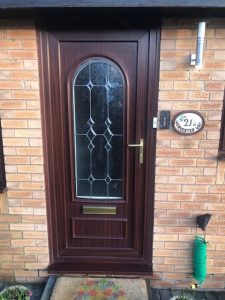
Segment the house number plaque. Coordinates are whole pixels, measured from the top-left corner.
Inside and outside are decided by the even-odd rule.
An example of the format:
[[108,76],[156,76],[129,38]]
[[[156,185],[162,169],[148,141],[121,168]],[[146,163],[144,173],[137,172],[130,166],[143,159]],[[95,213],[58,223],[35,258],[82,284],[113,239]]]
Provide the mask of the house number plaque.
[[174,116],[172,123],[172,125],[175,131],[180,134],[185,135],[192,135],[197,133],[201,131],[204,127],[205,122],[202,116],[199,112],[193,111],[182,111]]

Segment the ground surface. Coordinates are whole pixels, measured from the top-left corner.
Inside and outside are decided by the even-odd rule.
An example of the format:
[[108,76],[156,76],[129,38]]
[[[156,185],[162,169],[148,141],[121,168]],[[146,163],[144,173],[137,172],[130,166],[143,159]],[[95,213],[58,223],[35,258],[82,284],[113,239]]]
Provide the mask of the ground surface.
[[[45,283],[31,284],[22,283],[20,284],[27,287],[27,288],[31,290],[33,294],[31,300],[40,300],[44,289],[45,287]],[[19,283],[1,283],[0,281],[0,291],[1,291],[5,288],[9,286],[16,285],[20,285]]]
[[[195,294],[195,298],[198,300],[225,300],[225,291],[223,292],[203,292],[201,291],[197,292],[196,290]],[[169,289],[160,289],[162,290],[156,289],[151,289],[151,294],[152,299],[150,298],[152,300],[169,300],[172,296],[176,295],[176,291]],[[187,292],[193,295],[194,295],[194,293],[189,291]]]

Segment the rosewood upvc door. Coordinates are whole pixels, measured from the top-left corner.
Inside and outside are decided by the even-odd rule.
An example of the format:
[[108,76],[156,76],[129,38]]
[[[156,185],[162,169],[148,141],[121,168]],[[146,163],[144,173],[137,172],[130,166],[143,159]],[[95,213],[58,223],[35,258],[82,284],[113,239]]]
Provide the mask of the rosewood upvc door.
[[149,274],[151,270],[151,252],[153,215],[155,134],[152,124],[153,117],[156,110],[157,60],[158,30],[146,30],[89,31],[76,32],[68,31],[43,31],[39,33],[40,69],[42,92],[42,113],[44,138],[46,183],[50,256],[49,273],[94,273],[117,274]]

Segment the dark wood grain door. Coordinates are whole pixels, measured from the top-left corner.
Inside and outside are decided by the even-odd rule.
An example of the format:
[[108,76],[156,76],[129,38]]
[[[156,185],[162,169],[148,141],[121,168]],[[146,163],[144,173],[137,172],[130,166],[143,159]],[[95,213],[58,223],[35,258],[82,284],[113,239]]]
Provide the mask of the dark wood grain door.
[[148,30],[124,31],[106,31],[87,32],[40,32],[40,40],[42,91],[42,107],[45,136],[46,179],[47,185],[50,252],[51,264],[49,268],[50,272],[77,273],[145,274],[151,272],[151,243],[152,221],[153,186],[154,172],[153,158],[148,155],[154,156],[154,139],[150,141],[152,128],[151,124],[153,113],[149,88],[149,39],[150,35]]

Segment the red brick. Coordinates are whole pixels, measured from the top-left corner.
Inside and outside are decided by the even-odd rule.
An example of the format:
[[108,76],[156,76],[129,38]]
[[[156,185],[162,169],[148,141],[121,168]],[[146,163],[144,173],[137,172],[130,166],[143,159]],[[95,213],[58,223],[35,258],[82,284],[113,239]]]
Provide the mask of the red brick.
[[188,77],[188,72],[184,71],[161,71],[160,74],[160,79],[163,80],[186,80]]
[[208,185],[215,184],[215,177],[209,176],[198,176],[200,177],[196,177],[196,184],[203,184]]
[[189,91],[188,94],[188,100],[209,100],[209,92],[207,91]]
[[23,224],[15,223],[11,223],[10,225],[10,229],[13,230],[17,230],[15,231],[19,230],[26,231],[30,231],[34,230],[34,225],[32,224]]
[[23,68],[23,61],[21,60],[13,60],[1,59],[0,62],[0,69],[5,70],[22,70]]
[[193,192],[200,193],[208,193],[209,189],[209,187],[204,185],[199,185],[195,184],[197,185],[183,185],[182,190],[184,192],[189,193],[191,192],[195,193]]
[[180,148],[178,149],[185,148],[198,148],[198,141],[185,139],[183,140],[175,140],[171,141],[171,148]]
[[21,47],[21,42],[17,40],[11,40],[7,39],[9,40],[0,40],[0,49],[20,49]]
[[14,30],[7,30],[7,37],[8,39],[21,40],[19,39],[23,40],[27,40],[26,39],[30,40],[34,39],[34,41],[36,37],[35,30],[31,29],[16,29]]
[[46,262],[27,262],[29,263],[25,263],[25,268],[28,269],[34,270],[45,269],[48,267],[48,263]]
[[178,225],[179,221],[178,219],[161,218],[155,218],[154,222],[156,226],[157,225],[162,225],[169,226]]
[[26,138],[4,138],[4,145],[7,146],[28,146],[29,144],[28,139]]
[[[18,111],[14,109],[16,108],[11,108],[15,110],[11,112],[8,112],[4,113],[5,118],[23,119],[40,119],[40,112],[38,111],[32,110],[28,110]],[[26,101],[17,101],[19,100],[12,102],[10,103],[24,103],[25,107],[22,108],[26,108]],[[0,109],[1,107],[1,101],[0,103]]]
[[200,70],[202,71],[197,70],[193,70],[190,74],[190,80],[210,80],[211,76],[211,72],[210,71]]
[[45,232],[39,231],[41,232],[35,231],[25,231],[27,232],[23,232],[24,239],[25,238],[30,238],[35,239],[42,238],[40,239],[44,238],[47,238],[47,232]]
[[[198,149],[188,149],[184,150],[184,157],[204,157],[204,150]],[[200,144],[200,141],[199,142]]]
[[18,190],[14,191],[15,190],[10,190],[7,192],[8,196],[8,197],[15,198],[32,198],[32,191],[22,191]]
[[176,42],[176,49],[191,49],[195,50],[196,46],[196,42],[195,39],[178,39]]
[[[181,101],[183,102],[177,101],[172,103],[172,110],[176,111],[185,110],[199,110],[200,108],[200,104],[199,102]],[[194,100],[196,100],[195,98]]]
[[19,89],[23,89],[24,85],[23,87],[23,82],[21,81],[9,81],[3,80],[5,81],[0,81],[0,89],[7,90],[7,89],[11,90],[12,89],[16,90]]
[[197,210],[201,211],[201,210],[203,211],[207,209],[207,204],[205,203],[194,203],[184,202],[186,203],[181,203],[181,209],[188,210]]
[[24,60],[24,69],[27,70],[37,70],[38,66],[37,68],[37,60]]
[[37,256],[35,255],[13,255],[13,260],[16,261],[21,261],[25,262],[32,261],[37,261]]
[[24,49],[37,49],[37,44],[35,40],[22,40],[21,42],[23,50]]
[[157,152],[157,156],[166,157],[182,157],[183,155],[183,151],[179,149],[158,149]]
[[0,50],[0,59],[8,59],[8,51],[6,50]]
[[221,102],[217,102],[213,101],[214,102],[207,102],[201,103],[201,110],[219,110],[219,112],[222,108],[222,104]]
[[159,94],[159,99],[162,100],[174,100],[172,101],[181,100],[186,100],[187,98],[187,92],[185,91],[160,91]]
[[[28,90],[30,91],[25,90],[22,90],[18,91],[12,91],[12,98],[17,99],[24,99],[28,100],[33,99],[39,99],[39,93],[38,91],[34,91]],[[19,76],[20,73],[25,74],[34,76],[37,75],[36,72],[30,71],[26,71],[20,72],[16,71],[11,74],[18,76],[17,75]]]
[[9,50],[8,52],[9,58],[14,59],[36,59],[37,57],[37,52],[33,50]]
[[48,248],[46,247],[25,247],[24,249],[26,254],[44,254],[48,253]]
[[172,234],[158,234],[154,237],[154,241],[160,241],[167,242],[174,241],[178,241],[178,235]]
[[14,273],[15,271],[15,276],[22,277],[26,277],[30,278],[39,276],[38,275],[38,272],[37,271],[21,270],[15,270]]
[[216,167],[217,165],[217,159],[215,158],[210,158],[208,159],[198,159],[197,162],[197,166],[210,167]]
[[36,207],[45,207],[46,205],[46,200],[44,199],[21,199],[21,206],[27,206],[31,207],[29,206]]
[[184,242],[166,242],[165,245],[165,249],[171,249],[175,250],[180,249],[190,249],[191,247],[190,243]]
[[165,175],[181,175],[182,173],[182,168],[166,167],[157,167],[156,170],[156,174]]
[[208,90],[216,90],[216,91],[220,90],[224,90],[225,85],[224,82],[218,81],[208,81],[210,82],[206,82],[205,85],[205,89]]
[[26,181],[31,180],[31,175],[29,174],[23,174],[17,173],[15,174],[6,174],[7,180],[8,181]]
[[161,40],[161,49],[175,49],[175,40],[171,39],[173,40]]
[[21,254],[23,253],[23,249],[22,247],[20,248],[16,247],[18,248],[14,247],[0,247],[0,254]]
[[173,233],[183,234],[187,234],[191,233],[191,228],[179,226],[179,227],[177,226],[175,227],[167,227],[166,229],[166,233],[170,234]]
[[[155,204],[155,208],[158,209],[180,209],[180,203],[176,202],[172,202],[166,201],[168,202],[157,201]],[[175,187],[171,185],[170,187],[169,185],[170,189],[175,190],[177,189],[173,188]]]
[[224,49],[225,41],[225,39],[208,39],[207,42],[207,49],[217,49],[219,50]]
[[174,89],[177,90],[200,90],[202,88],[203,84],[201,81],[196,81],[196,80],[194,81],[174,81]]
[[170,159],[169,164],[171,166],[181,166],[179,167],[188,166],[195,166],[196,164],[196,160],[194,159]]
[[225,58],[225,50],[217,50],[219,51],[215,51],[214,54],[214,58],[217,59],[224,60]]
[[14,164],[12,165],[19,164],[28,164],[30,163],[30,159],[29,157],[13,156],[5,156],[5,163],[8,164]]
[[190,259],[186,258],[175,258],[165,257],[165,264],[171,264],[180,266],[181,265],[189,265],[191,263]]
[[161,72],[163,70],[175,70],[176,68],[176,63],[172,61],[166,60],[168,61],[161,61],[160,64],[160,68]]
[[29,239],[22,239],[20,240],[12,240],[11,242],[13,247],[18,247],[31,246],[35,246],[35,240]]
[[18,79],[27,80],[34,80],[38,79],[38,75],[36,71],[12,71],[9,73],[9,77],[14,80],[20,80]]
[[211,60],[213,61],[208,61],[204,63],[204,69],[207,70],[224,70],[225,68],[225,62],[220,60],[216,61],[217,60]]
[[221,195],[219,194],[196,194],[195,197],[196,201],[201,202],[199,201],[206,202],[221,202]]
[[190,193],[191,194],[187,193],[188,194],[182,193],[169,193],[168,196],[168,201],[181,201],[179,202],[186,201],[193,201],[194,199],[194,195]]
[[[38,224],[40,223],[45,224],[46,222],[46,213],[42,213],[42,215],[38,214],[30,215],[23,215],[22,218],[22,222],[25,223],[33,223]],[[34,206],[34,210],[36,209]],[[46,210],[44,207],[44,211]]]
[[2,266],[0,266],[4,269],[23,269],[24,267],[24,263],[22,262],[2,262]]
[[169,179],[169,183],[174,184],[191,184],[195,183],[195,177],[193,176],[170,176]]
[[[0,101],[0,109],[12,110],[19,109],[25,109],[26,107],[26,102],[24,101],[15,101],[12,100],[8,101]],[[6,114],[5,112],[3,113],[2,114],[4,118],[10,117],[9,118],[12,116],[10,115],[15,113],[14,112],[10,113],[12,112],[7,112]]]

